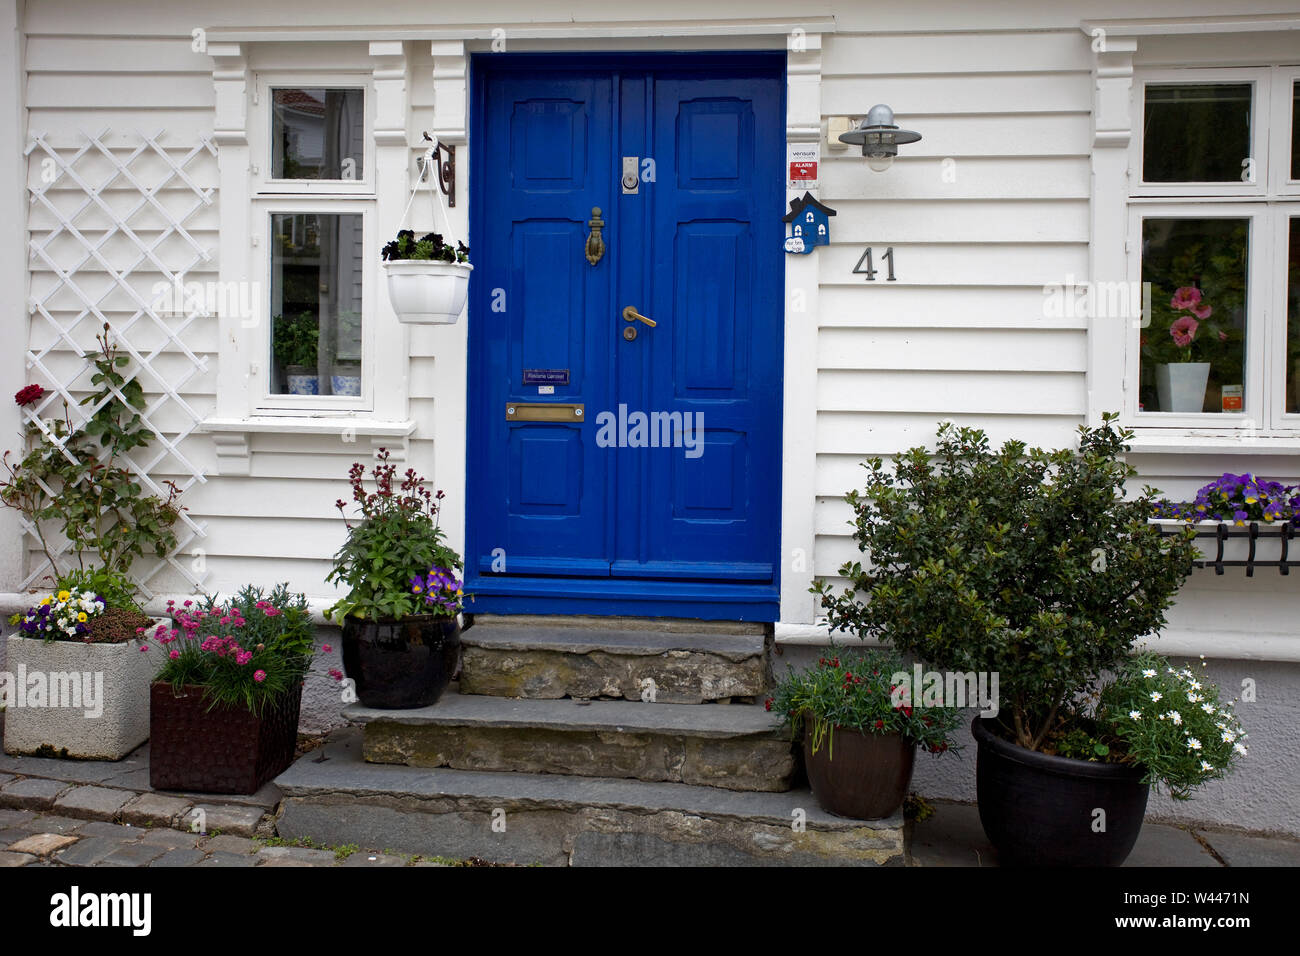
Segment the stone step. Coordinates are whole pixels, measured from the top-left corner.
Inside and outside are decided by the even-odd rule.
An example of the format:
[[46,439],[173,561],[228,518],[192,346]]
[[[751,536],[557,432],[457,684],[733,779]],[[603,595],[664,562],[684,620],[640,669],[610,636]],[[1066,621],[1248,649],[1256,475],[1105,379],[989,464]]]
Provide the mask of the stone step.
[[363,762],[360,731],[350,728],[336,733],[322,750],[305,755],[275,781],[284,795],[276,830],[283,839],[306,838],[323,845],[356,844],[430,856],[476,857],[495,862],[554,865],[700,866],[903,865],[903,821],[901,812],[883,820],[863,821],[835,817],[819,809],[807,789],[780,793],[742,793],[701,786],[551,775],[412,768]]
[[737,704],[705,706],[640,702],[512,699],[457,694],[453,686],[434,706],[409,710],[374,710],[354,703],[343,710],[348,722],[364,724],[364,757],[368,762],[498,772],[543,773],[681,783],[747,791],[782,791],[789,788],[794,772],[794,755],[789,733],[762,706]]
[[738,697],[755,698],[765,694],[772,684],[768,641],[763,626],[743,623],[629,619],[528,617],[478,616],[461,637],[464,650],[461,693],[495,696],[545,699],[601,697],[688,704]]

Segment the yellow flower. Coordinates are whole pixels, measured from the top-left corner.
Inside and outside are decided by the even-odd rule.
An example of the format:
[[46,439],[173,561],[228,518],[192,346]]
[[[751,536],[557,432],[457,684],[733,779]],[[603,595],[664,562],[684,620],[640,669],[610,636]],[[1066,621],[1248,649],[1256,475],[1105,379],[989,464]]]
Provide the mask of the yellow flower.
[[88,619],[86,612],[78,612],[77,619],[79,623],[84,623]]
[[48,595],[39,602],[40,606],[47,606],[52,603],[53,597]]
[[61,602],[65,602],[69,600],[71,596],[69,591],[63,590],[58,592],[57,599]]

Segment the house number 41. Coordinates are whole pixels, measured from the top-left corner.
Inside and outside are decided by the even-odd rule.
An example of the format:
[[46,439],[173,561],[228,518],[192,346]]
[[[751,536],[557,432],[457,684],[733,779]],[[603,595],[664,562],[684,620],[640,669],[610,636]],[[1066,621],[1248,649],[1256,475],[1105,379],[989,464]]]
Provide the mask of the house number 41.
[[[868,282],[875,279],[877,272],[872,263],[872,247],[867,247],[852,271],[855,274],[864,274]],[[888,247],[882,257],[887,263],[887,281],[897,281],[894,272],[894,247]],[[862,268],[865,262],[866,268]]]

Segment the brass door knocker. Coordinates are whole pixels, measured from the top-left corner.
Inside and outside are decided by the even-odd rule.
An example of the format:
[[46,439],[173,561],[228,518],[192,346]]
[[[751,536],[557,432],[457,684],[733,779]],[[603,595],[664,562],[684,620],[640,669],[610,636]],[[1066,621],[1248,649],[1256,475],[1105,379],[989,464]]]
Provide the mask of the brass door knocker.
[[601,209],[597,207],[592,207],[592,217],[588,223],[590,231],[586,241],[585,250],[586,259],[594,267],[603,256],[606,248],[602,236],[602,230],[606,223],[601,217]]

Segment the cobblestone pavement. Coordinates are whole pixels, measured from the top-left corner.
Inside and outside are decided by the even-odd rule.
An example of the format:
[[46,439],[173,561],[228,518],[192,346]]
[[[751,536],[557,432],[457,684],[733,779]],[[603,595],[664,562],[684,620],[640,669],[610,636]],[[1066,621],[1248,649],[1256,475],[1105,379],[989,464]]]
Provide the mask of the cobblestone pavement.
[[343,867],[448,866],[459,861],[431,860],[392,853],[362,850],[355,846],[330,848],[284,845],[277,838],[253,838],[226,833],[199,834],[166,827],[138,826],[81,819],[30,810],[0,809],[0,867],[45,866],[209,867],[214,866],[339,866]]

